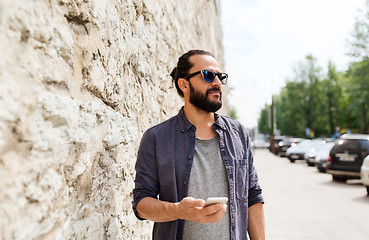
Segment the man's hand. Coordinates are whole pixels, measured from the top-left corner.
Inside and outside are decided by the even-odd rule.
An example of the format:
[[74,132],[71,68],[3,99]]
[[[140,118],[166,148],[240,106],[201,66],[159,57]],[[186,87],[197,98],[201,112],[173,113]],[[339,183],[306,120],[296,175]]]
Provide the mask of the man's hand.
[[227,209],[227,205],[221,203],[210,205],[205,207],[205,201],[201,199],[197,199],[190,197],[186,197],[179,202],[175,204],[175,210],[179,219],[201,223],[210,223],[219,222],[225,213]]
[[136,208],[139,216],[145,219],[151,220],[157,222],[167,222],[176,220],[181,219],[201,223],[210,223],[219,222],[222,217],[226,211],[228,205],[220,203],[211,205],[205,207],[205,201],[201,199],[196,199],[191,197],[187,197],[176,203],[161,201],[157,199],[149,197],[146,197],[139,202]]

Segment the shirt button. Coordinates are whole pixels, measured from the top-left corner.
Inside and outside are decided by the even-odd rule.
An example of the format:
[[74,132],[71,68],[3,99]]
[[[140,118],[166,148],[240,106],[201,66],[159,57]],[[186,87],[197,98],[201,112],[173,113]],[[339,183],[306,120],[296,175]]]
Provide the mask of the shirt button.
[[187,185],[189,183],[186,181],[184,181],[184,185]]
[[190,161],[192,159],[192,155],[189,155],[188,158]]

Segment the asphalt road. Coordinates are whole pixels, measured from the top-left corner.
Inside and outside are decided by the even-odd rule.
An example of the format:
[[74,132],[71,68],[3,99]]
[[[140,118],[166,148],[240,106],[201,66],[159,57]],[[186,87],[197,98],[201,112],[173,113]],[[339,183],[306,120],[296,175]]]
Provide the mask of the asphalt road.
[[315,167],[308,167],[305,161],[299,160],[292,164],[288,159],[275,156],[267,150],[257,148],[254,152],[254,163],[257,170],[262,188],[265,201],[264,207],[265,211],[267,240],[369,240],[369,198],[366,194],[366,189],[361,185],[360,180],[350,180],[346,183],[340,182],[333,182],[330,174],[319,173]]

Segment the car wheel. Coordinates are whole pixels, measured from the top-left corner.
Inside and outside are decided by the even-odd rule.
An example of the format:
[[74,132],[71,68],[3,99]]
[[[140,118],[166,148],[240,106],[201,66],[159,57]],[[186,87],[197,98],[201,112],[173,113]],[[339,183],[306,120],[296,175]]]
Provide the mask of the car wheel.
[[369,195],[369,186],[366,186],[367,191],[367,195]]
[[332,175],[333,182],[334,181],[345,182],[347,179],[347,177],[342,176]]
[[291,163],[294,163],[296,161],[293,159],[289,159]]

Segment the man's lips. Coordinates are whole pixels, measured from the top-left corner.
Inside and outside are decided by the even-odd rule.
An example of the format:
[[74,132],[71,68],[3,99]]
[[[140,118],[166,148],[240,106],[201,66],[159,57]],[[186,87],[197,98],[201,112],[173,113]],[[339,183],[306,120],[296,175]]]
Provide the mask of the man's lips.
[[211,95],[209,94],[214,95],[220,95],[221,93],[222,92],[218,89],[216,89],[212,88],[214,89],[209,89],[207,92],[207,94]]

